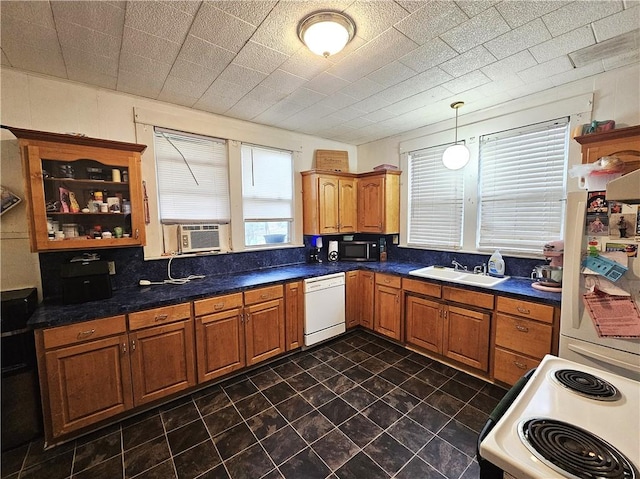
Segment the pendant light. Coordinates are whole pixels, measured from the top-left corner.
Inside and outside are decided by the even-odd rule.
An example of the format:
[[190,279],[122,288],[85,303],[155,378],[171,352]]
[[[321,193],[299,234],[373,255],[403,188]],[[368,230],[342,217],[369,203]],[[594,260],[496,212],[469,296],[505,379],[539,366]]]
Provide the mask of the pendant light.
[[470,157],[470,153],[467,147],[463,144],[458,144],[457,136],[458,120],[458,109],[464,105],[463,101],[458,101],[451,104],[450,107],[455,109],[456,114],[455,119],[455,144],[447,148],[443,154],[442,161],[445,167],[451,170],[457,170],[463,168],[468,162]]
[[303,43],[314,53],[326,58],[341,51],[354,36],[355,32],[355,23],[347,16],[337,12],[318,12],[310,15],[300,22],[298,29],[298,36]]

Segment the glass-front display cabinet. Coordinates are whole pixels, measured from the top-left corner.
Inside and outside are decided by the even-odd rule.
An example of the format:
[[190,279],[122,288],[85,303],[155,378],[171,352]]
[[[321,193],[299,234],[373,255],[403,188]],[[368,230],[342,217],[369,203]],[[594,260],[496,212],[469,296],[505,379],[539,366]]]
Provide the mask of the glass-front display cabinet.
[[41,252],[49,251],[136,246],[145,245],[145,210],[141,173],[141,153],[146,149],[145,145],[90,138],[82,136],[52,133],[6,127],[18,138],[29,202],[31,250]]

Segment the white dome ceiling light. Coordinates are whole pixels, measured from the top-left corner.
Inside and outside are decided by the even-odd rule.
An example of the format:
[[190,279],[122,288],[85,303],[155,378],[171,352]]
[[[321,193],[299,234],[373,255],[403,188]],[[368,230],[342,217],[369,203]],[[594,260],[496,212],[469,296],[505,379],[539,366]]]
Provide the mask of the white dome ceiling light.
[[354,36],[355,32],[355,24],[349,17],[337,12],[318,12],[310,15],[301,21],[298,27],[298,36],[303,43],[314,53],[326,58],[341,51]]
[[450,107],[456,110],[455,125],[455,144],[447,148],[443,154],[442,161],[445,167],[451,170],[457,170],[463,168],[468,162],[470,158],[470,153],[467,147],[463,144],[458,144],[457,136],[458,120],[458,109],[464,105],[464,102],[459,101],[451,104]]

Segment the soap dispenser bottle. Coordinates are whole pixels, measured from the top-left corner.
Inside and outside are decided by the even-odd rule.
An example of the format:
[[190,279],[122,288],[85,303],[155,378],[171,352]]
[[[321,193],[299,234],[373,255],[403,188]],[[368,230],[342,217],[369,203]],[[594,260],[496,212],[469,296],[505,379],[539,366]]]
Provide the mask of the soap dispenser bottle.
[[499,251],[500,250],[496,250],[489,259],[488,266],[488,273],[493,276],[497,276],[499,277],[504,276],[505,268],[505,264],[503,259]]

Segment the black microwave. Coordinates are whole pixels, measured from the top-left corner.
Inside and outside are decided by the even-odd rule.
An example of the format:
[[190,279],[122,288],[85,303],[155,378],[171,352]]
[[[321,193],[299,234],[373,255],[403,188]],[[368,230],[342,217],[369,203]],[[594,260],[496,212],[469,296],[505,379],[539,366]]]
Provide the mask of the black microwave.
[[379,244],[377,241],[347,241],[339,243],[339,259],[345,261],[379,261],[380,257]]

